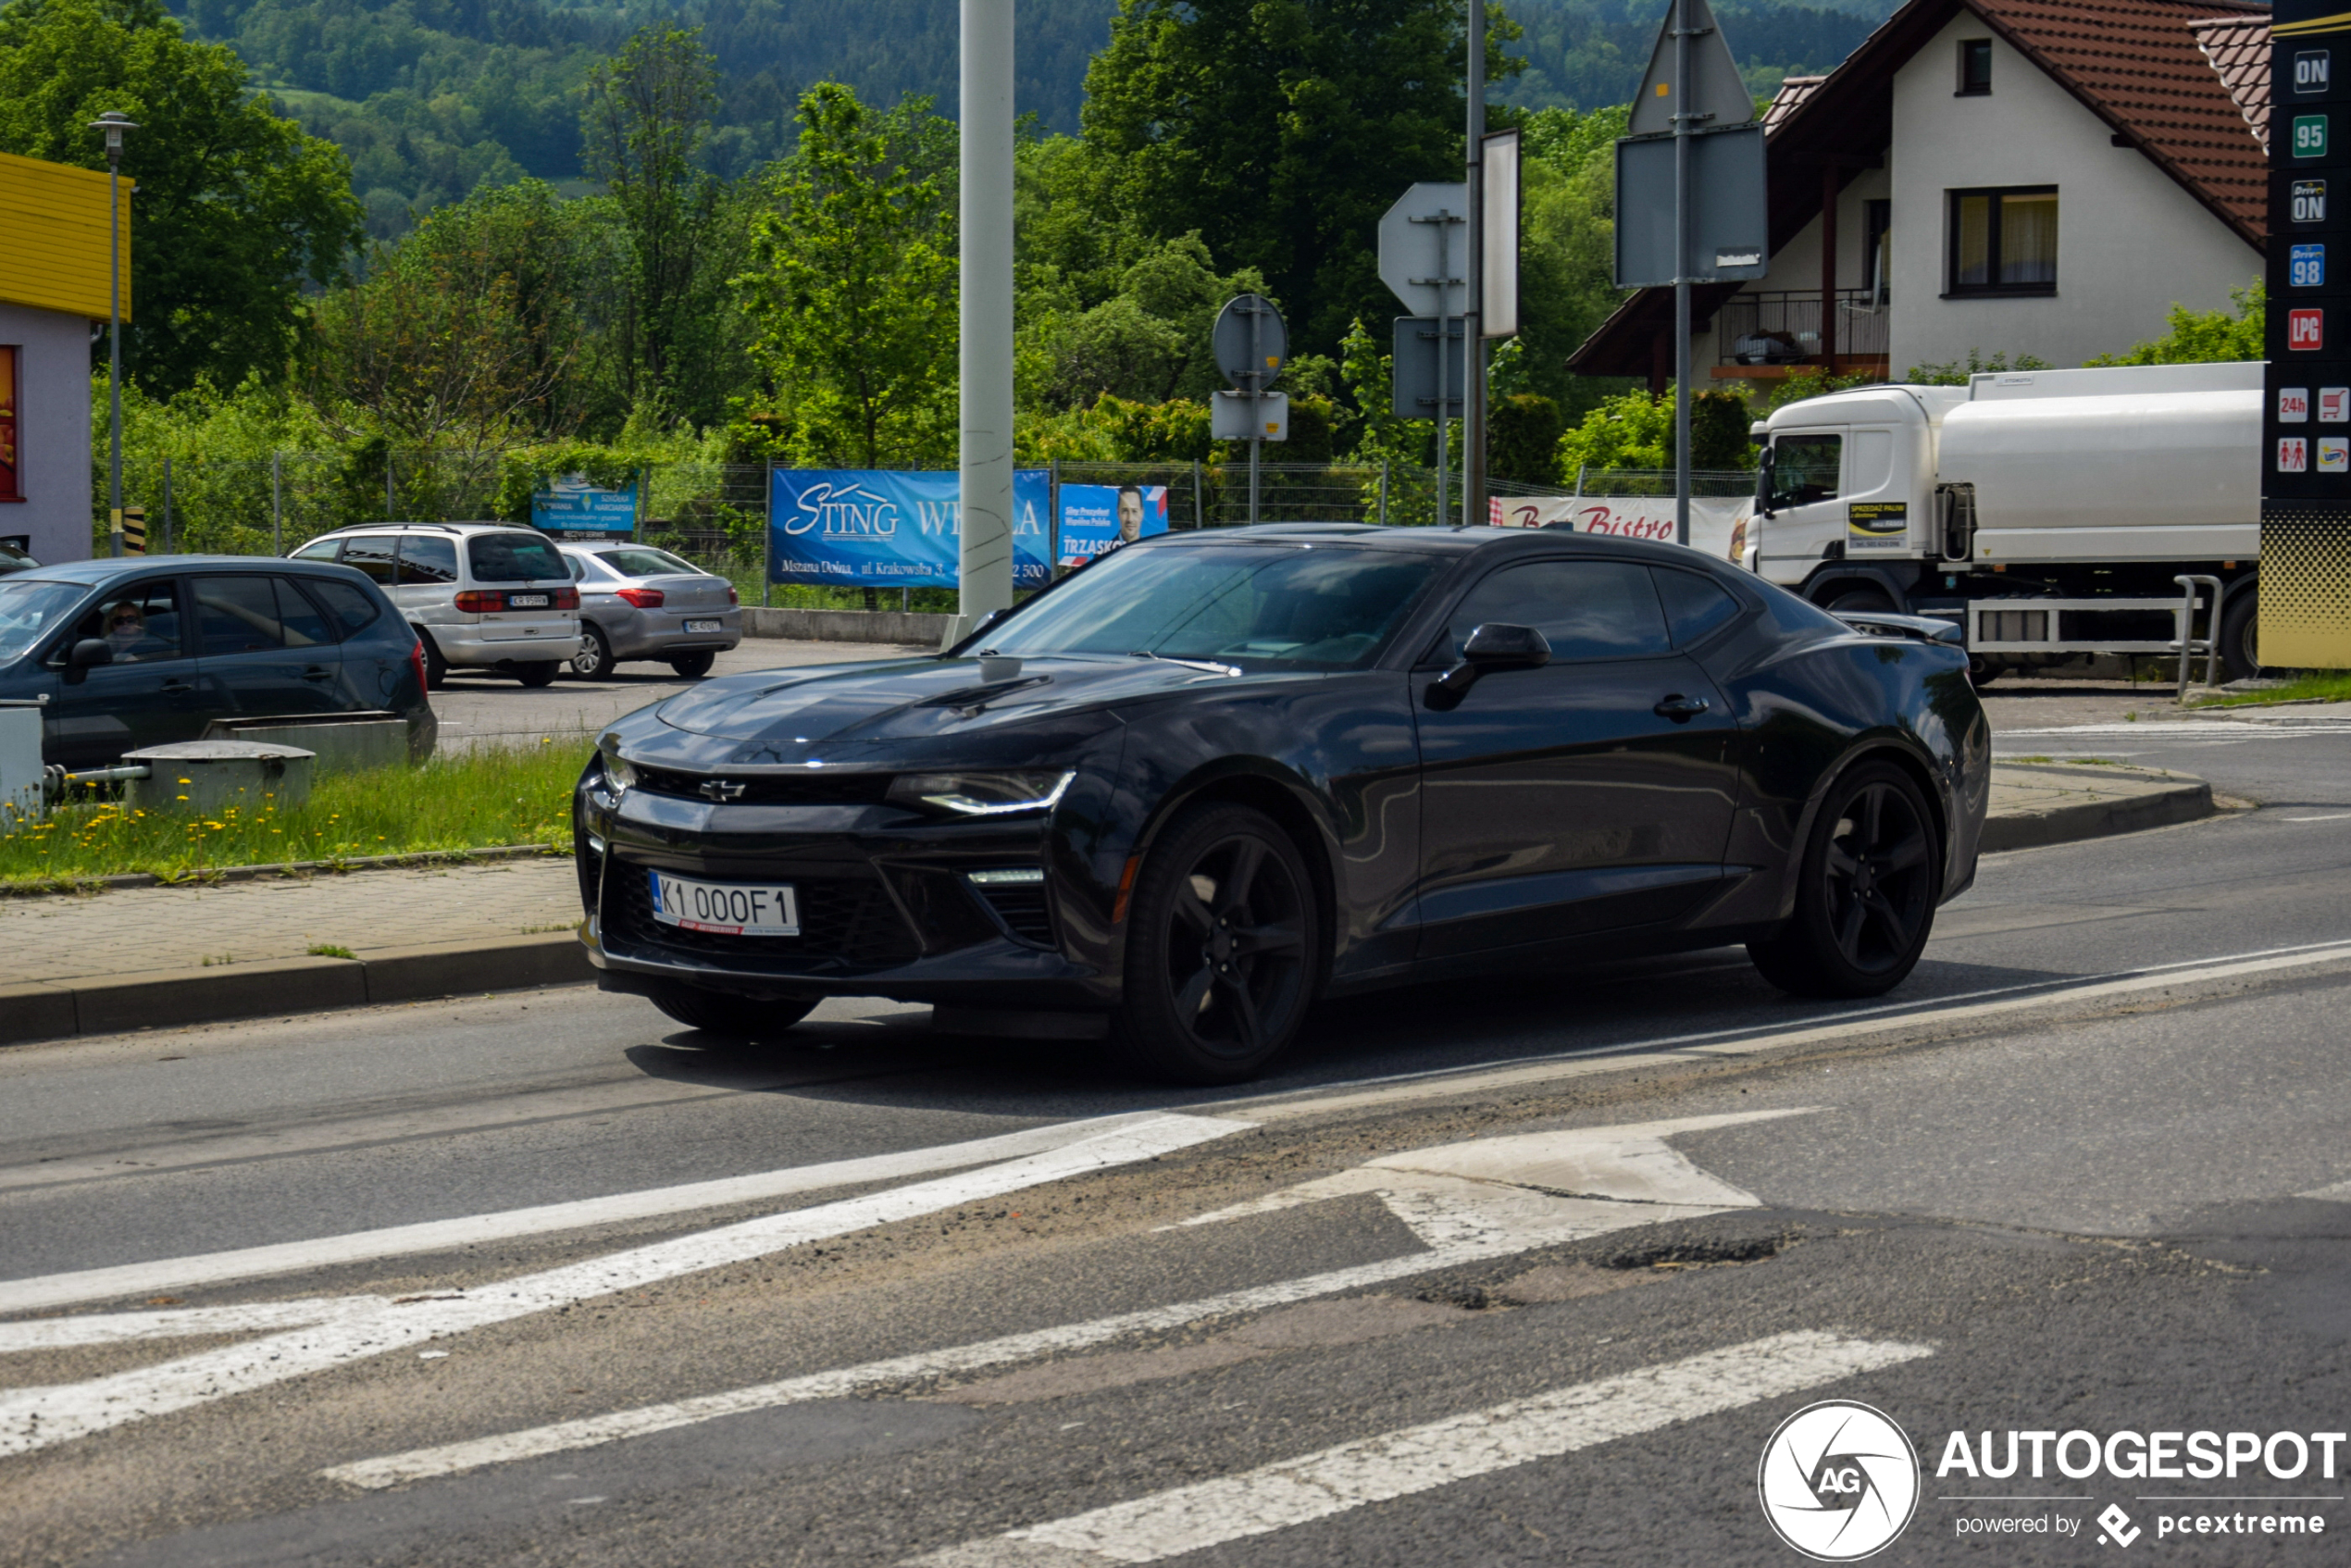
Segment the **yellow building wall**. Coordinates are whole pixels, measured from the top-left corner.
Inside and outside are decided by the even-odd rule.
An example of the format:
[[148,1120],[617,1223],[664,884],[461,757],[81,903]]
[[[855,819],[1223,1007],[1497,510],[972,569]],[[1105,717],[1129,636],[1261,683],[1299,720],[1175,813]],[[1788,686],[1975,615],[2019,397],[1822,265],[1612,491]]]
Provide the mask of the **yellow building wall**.
[[[106,173],[0,153],[0,302],[106,320],[109,315],[109,235]],[[126,321],[131,317],[132,286],[131,206],[133,180],[120,180],[121,314]]]

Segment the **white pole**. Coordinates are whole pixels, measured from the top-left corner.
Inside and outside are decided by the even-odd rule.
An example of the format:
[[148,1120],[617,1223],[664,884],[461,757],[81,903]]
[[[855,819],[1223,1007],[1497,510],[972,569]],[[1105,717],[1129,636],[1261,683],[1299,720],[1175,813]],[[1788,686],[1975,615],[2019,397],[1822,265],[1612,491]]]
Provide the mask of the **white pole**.
[[959,613],[947,633],[949,644],[967,635],[981,617],[1013,604],[1014,78],[1014,0],[961,0],[960,251],[960,480]]
[[1690,100],[1690,31],[1686,0],[1674,0],[1675,76],[1673,96],[1676,107],[1673,118],[1675,156],[1675,332],[1676,349],[1675,429],[1676,542],[1687,546],[1690,541],[1691,442],[1690,436],[1690,380],[1692,373],[1691,287],[1687,272],[1691,218],[1690,137],[1696,126]]
[[1450,215],[1440,208],[1437,223],[1438,266],[1437,278],[1439,309],[1437,326],[1437,402],[1436,499],[1433,519],[1437,526],[1446,526],[1449,520],[1448,393],[1449,386],[1448,367],[1450,346],[1449,252],[1448,239]]
[[1467,109],[1465,181],[1468,211],[1465,245],[1463,365],[1464,448],[1462,477],[1462,523],[1473,527],[1486,520],[1479,513],[1485,481],[1485,439],[1481,277],[1483,240],[1482,136],[1484,132],[1485,69],[1485,0],[1467,0],[1466,84]]

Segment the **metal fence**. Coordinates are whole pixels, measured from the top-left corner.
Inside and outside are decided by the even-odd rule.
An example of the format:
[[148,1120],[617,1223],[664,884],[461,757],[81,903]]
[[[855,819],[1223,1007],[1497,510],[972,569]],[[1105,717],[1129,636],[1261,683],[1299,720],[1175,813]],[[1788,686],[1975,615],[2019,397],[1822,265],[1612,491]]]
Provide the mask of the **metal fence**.
[[[1675,494],[1675,472],[1672,469],[1600,469],[1582,468],[1571,491],[1557,493],[1614,497],[1664,497]],[[1694,497],[1734,498],[1753,494],[1756,479],[1754,473],[1747,470],[1691,470],[1691,492]]]

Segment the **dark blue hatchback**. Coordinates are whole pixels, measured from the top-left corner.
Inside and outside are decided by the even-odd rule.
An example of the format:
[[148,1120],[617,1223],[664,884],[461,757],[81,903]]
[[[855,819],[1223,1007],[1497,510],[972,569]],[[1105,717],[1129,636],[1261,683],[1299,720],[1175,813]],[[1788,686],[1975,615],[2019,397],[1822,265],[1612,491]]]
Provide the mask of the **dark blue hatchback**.
[[37,567],[0,577],[0,699],[44,701],[44,758],[68,768],[102,766],[145,746],[198,738],[215,720],[375,711],[398,714],[408,723],[411,756],[419,760],[432,752],[438,726],[426,696],[421,653],[412,628],[372,582],[354,568],[304,561],[215,556],[168,556],[91,561]]

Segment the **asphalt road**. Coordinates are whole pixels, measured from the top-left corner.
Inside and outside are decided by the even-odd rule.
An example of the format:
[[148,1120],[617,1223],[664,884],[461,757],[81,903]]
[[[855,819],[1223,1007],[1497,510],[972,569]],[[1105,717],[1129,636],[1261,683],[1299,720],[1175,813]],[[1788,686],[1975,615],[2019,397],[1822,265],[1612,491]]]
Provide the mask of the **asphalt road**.
[[[571,991],[11,1049],[0,1065],[0,1563],[1287,1563],[1799,1562],[1758,1503],[1759,1463],[1776,1427],[1814,1400],[1865,1400],[1907,1432],[1922,1474],[1854,1440],[1774,1450],[1842,1482],[1844,1550],[1916,1487],[1914,1516],[1879,1562],[2340,1562],[2351,1408],[2350,734],[2177,733],[2158,720],[2125,734],[2003,735],[2004,753],[2110,756],[2196,772],[2259,808],[2148,835],[1991,857],[1902,993],[1873,1008],[1798,1005],[1760,986],[1735,953],[1396,993],[1325,1011],[1295,1057],[1245,1097],[1141,1089],[1101,1075],[1082,1049],[937,1037],[919,1008],[831,1004],[785,1051],[724,1052],[633,1001]],[[2297,1434],[2309,1461],[2212,1476],[1968,1475],[1949,1439],[2073,1432]],[[1824,1482],[1788,1527],[1820,1529]]]

